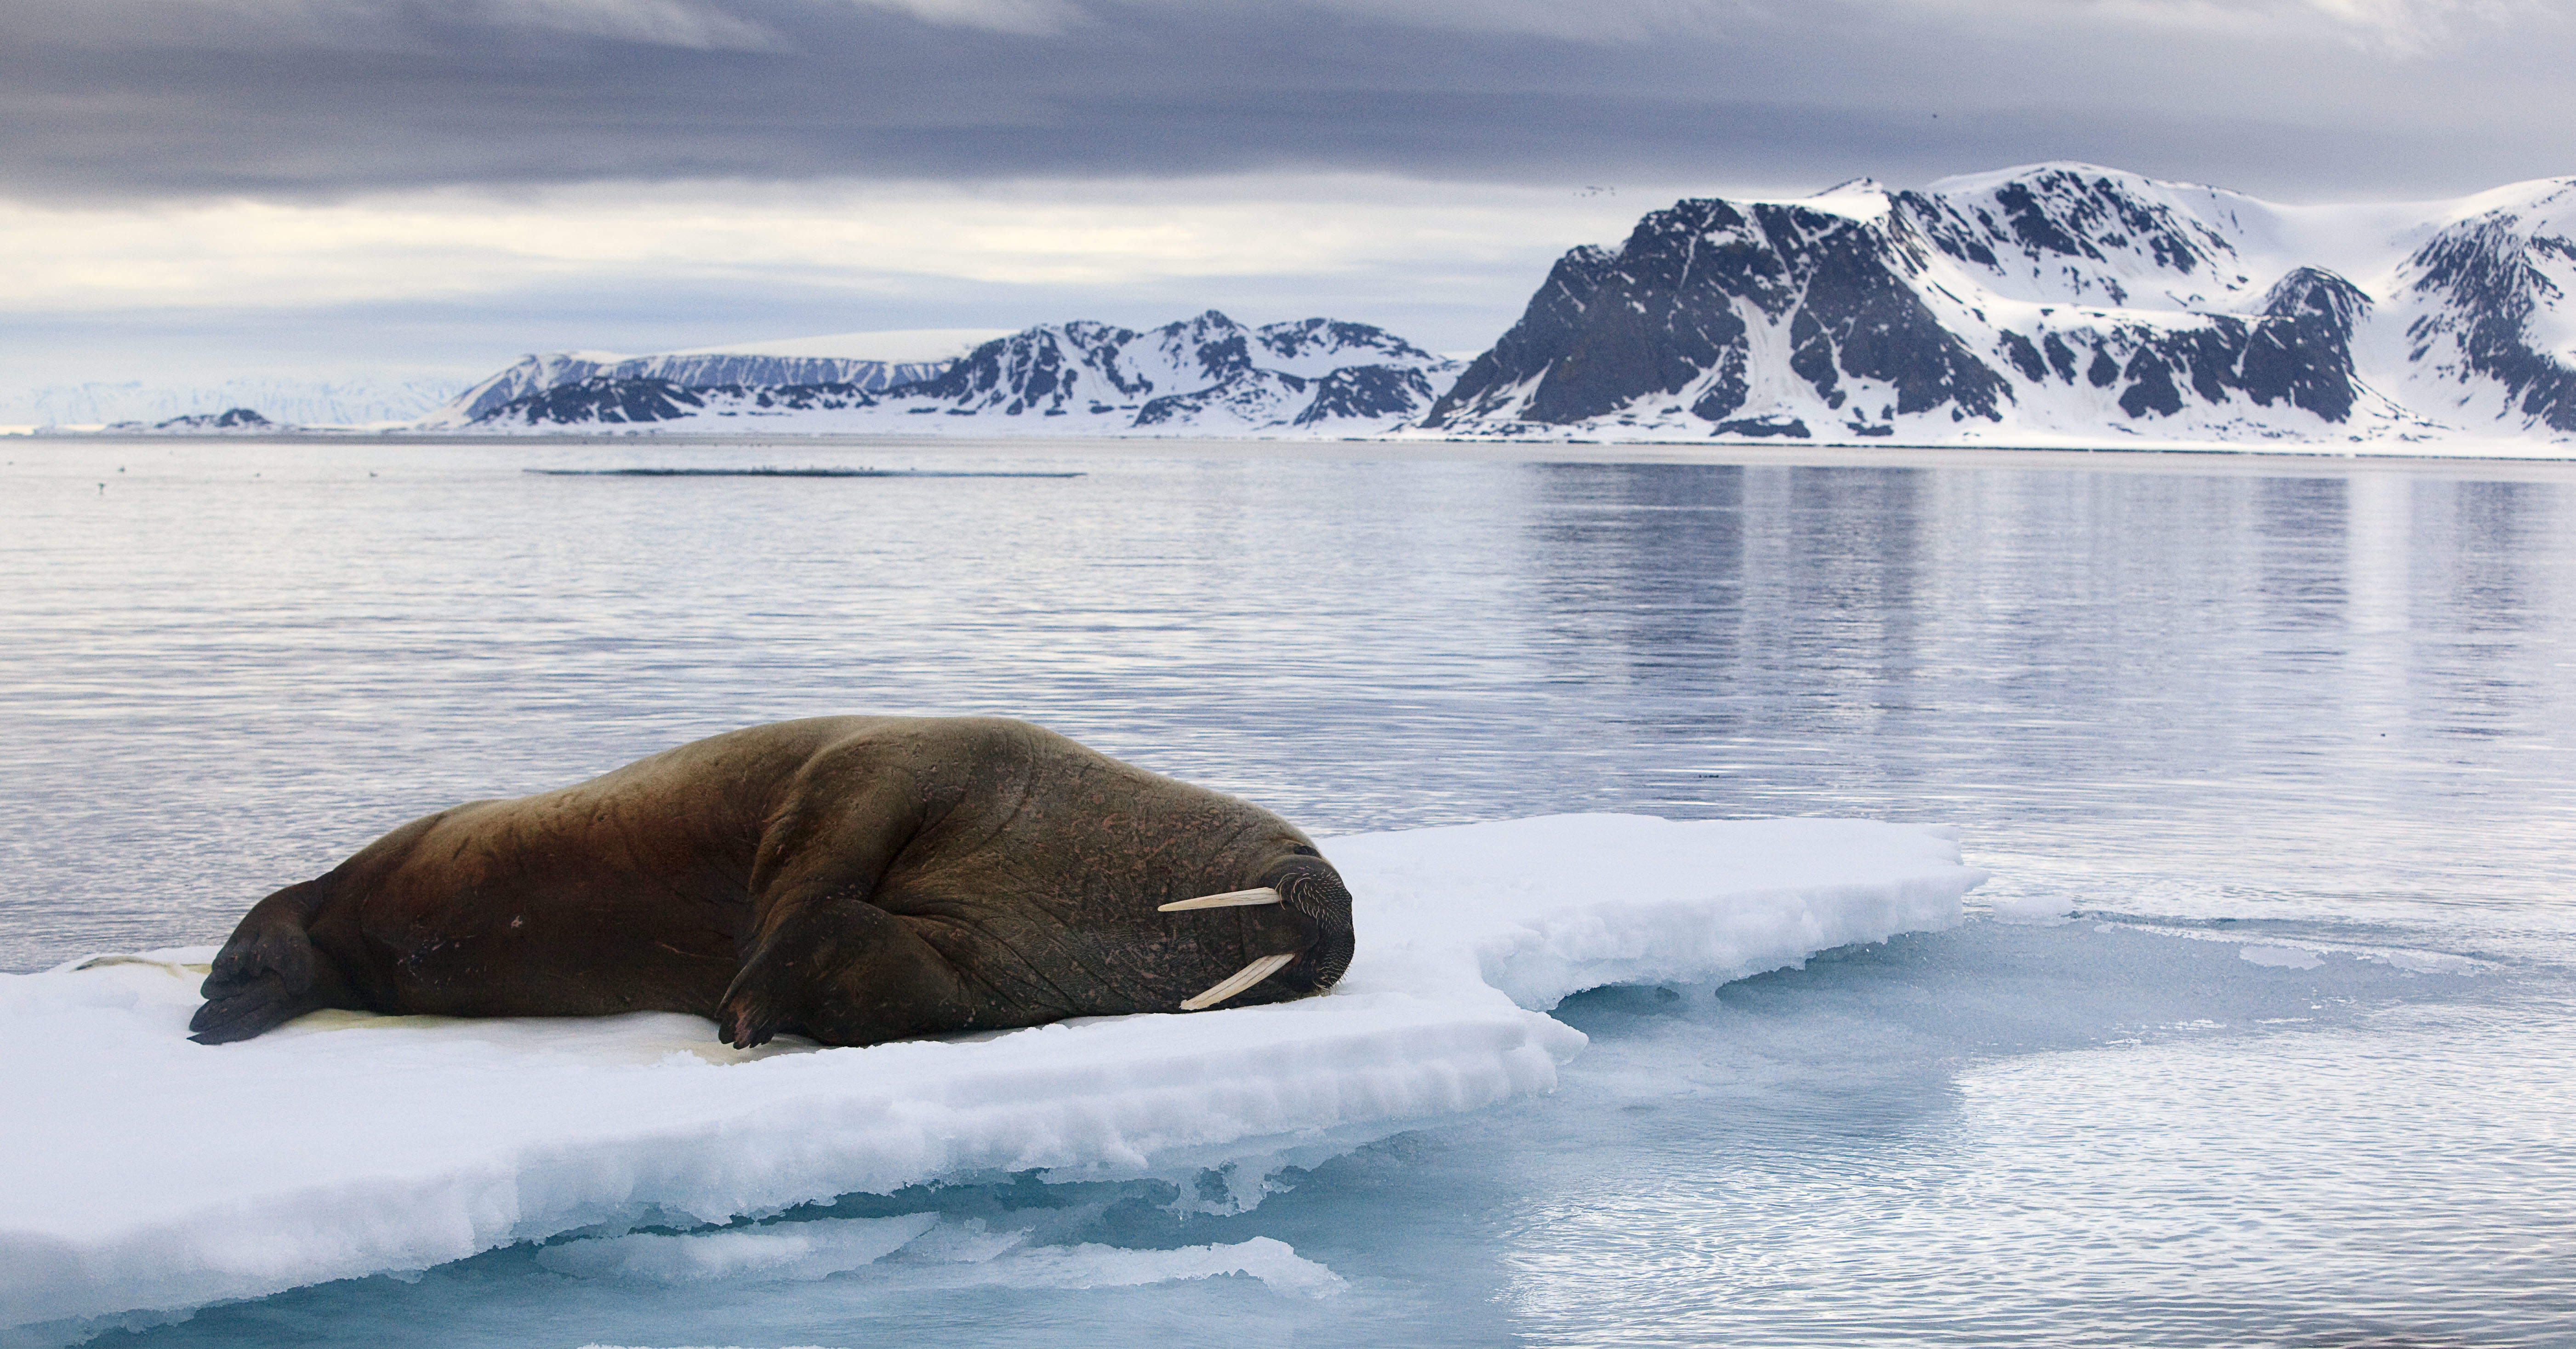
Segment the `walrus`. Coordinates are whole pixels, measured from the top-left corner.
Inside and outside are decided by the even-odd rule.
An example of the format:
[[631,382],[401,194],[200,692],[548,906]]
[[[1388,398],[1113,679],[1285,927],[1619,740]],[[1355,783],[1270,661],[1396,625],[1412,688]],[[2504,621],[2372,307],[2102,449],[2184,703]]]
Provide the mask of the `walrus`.
[[212,963],[190,1038],[207,1045],[245,1040],[317,1008],[473,1017],[576,1016],[659,1010],[708,1016],[722,1041],[746,1049],[788,1032],[840,1047],[939,1033],[1021,1027],[1067,1018],[1279,1001],[1325,991],[1343,975],[1355,948],[1349,895],[1337,871],[1296,827],[1245,801],[1135,768],[1032,724],[1008,719],[850,716],[776,722],[685,744],[559,791],[458,805],[396,828],[321,876],[277,890],[250,909]]

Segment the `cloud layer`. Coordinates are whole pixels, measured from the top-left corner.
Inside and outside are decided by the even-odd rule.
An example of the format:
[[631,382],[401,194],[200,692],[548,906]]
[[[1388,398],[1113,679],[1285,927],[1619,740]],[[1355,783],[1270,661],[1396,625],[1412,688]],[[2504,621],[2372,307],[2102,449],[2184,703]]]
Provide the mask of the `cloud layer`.
[[316,195],[424,186],[720,177],[1069,178],[1352,171],[1480,181],[1829,179],[1863,171],[1902,181],[2043,158],[2085,158],[2278,194],[2427,195],[2564,170],[2576,41],[2558,8],[2496,0],[1592,0],[847,0],[16,0],[0,23],[0,173],[19,196]]
[[1216,305],[1258,322],[1325,314],[1373,320],[1445,349],[1477,349],[1502,328],[1567,241],[1619,237],[1637,214],[1681,189],[1632,196],[1519,186],[1442,184],[1375,175],[983,183],[893,182],[605,184],[517,190],[429,189],[324,201],[200,200],[140,208],[118,203],[0,205],[0,368],[30,386],[98,379],[162,378],[183,363],[199,381],[246,373],[283,376],[320,363],[386,372],[477,376],[526,350],[584,347],[642,351],[870,328],[1021,325],[1082,316],[1144,326]]

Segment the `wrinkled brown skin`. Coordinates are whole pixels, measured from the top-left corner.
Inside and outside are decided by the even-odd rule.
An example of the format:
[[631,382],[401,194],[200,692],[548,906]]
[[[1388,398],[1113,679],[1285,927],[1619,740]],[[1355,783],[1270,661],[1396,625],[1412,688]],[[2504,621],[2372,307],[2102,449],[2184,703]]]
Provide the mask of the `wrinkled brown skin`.
[[[277,891],[250,910],[213,964],[191,1037],[207,1044],[246,1039],[318,1007],[455,1016],[577,1016],[657,1010],[709,1016],[725,1041],[745,1048],[789,1032],[839,1046],[928,1034],[1026,1026],[1076,1016],[1168,1011],[1263,955],[1296,952],[1300,959],[1225,1005],[1281,1001],[1328,989],[1351,957],[1350,901],[1336,873],[1298,829],[1247,802],[1130,767],[1032,724],[997,718],[834,717],[764,725],[683,745],[572,787],[520,799],[471,802],[400,826],[321,877]],[[1268,884],[1282,888],[1285,904],[1157,913],[1164,902]]]

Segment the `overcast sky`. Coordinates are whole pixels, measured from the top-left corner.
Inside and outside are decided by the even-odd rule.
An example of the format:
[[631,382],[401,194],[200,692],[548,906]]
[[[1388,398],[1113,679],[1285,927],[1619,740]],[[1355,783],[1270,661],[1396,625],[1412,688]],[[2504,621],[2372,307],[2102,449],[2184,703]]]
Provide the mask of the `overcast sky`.
[[879,327],[1002,327],[1085,316],[1141,325],[1214,305],[1252,322],[1324,314],[1382,323],[1437,349],[1479,349],[1512,319],[1554,255],[1684,194],[1791,195],[1863,174],[1901,185],[2043,159],[2078,159],[2298,201],[2434,198],[2576,168],[2576,6],[2561,0],[841,0],[7,0],[0,26],[0,385],[294,372],[478,374],[526,350],[589,347],[638,351]]

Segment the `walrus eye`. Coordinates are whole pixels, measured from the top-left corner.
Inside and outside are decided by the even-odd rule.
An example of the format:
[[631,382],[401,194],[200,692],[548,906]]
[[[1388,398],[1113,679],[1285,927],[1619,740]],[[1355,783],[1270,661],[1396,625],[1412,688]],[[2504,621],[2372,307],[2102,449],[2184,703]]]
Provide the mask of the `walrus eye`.
[[[1294,954],[1280,954],[1261,958],[1248,965],[1234,975],[1196,996],[1179,1004],[1183,1011],[1197,1011],[1216,1005],[1254,986],[1290,963],[1296,958]],[[1269,902],[1265,901],[1236,901],[1241,902]]]
[[1278,889],[1262,887],[1197,897],[1158,906],[1158,911],[1168,912],[1222,907],[1268,905],[1282,903],[1282,897]]

